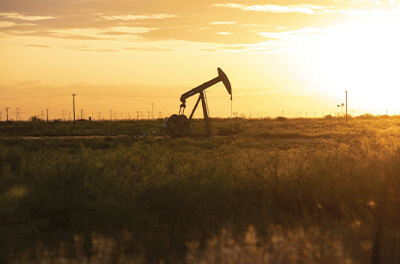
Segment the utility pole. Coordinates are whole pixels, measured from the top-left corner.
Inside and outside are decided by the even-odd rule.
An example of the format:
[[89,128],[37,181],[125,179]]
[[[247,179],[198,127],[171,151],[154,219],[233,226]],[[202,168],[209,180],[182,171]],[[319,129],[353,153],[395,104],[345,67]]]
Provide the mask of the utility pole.
[[65,110],[63,110],[63,120],[65,123]]
[[139,111],[137,111],[137,122],[139,119]]
[[348,120],[348,106],[347,93],[348,93],[346,89],[345,93],[346,95],[346,124]]
[[46,119],[48,123],[48,115],[49,109],[46,109],[47,113],[47,118]]
[[153,103],[151,103],[152,107],[152,120],[154,120],[154,110]]
[[8,122],[9,121],[8,118],[8,111],[9,107],[4,108],[6,109],[6,121]]
[[83,119],[83,109],[80,109],[81,114],[81,118],[79,119]]
[[17,106],[16,111],[16,119],[18,122],[19,118],[19,109]]
[[75,120],[76,122],[75,117],[75,98],[76,94],[72,94],[73,96],[73,112],[74,126],[75,128]]
[[102,113],[98,112],[98,119],[100,122],[101,118],[101,114]]
[[112,121],[112,110],[109,110],[110,114],[110,121]]
[[232,93],[230,98],[231,104],[231,120],[233,117],[233,100]]

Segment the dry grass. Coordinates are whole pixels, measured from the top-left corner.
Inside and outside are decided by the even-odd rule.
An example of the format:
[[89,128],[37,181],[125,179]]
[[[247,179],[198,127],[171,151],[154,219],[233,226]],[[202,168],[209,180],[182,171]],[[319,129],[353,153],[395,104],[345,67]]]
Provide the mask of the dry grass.
[[[34,261],[40,263],[369,263],[374,248],[379,250],[381,263],[400,263],[400,228],[398,221],[400,214],[400,120],[396,118],[360,118],[351,120],[347,126],[341,119],[291,120],[214,120],[215,132],[234,133],[233,137],[162,139],[151,137],[141,140],[129,137],[118,138],[25,140],[16,138],[2,139],[0,143],[0,245],[0,262],[25,263]],[[194,128],[202,132],[201,122],[196,122]]]

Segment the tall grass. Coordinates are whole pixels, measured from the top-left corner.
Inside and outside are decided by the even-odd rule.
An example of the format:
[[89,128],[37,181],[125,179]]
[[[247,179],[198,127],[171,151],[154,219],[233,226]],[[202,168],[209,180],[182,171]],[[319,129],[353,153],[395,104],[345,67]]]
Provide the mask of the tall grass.
[[[352,127],[338,124],[335,130],[329,123],[324,130],[322,121],[287,121],[266,120],[253,123],[241,122],[242,134],[232,138],[198,138],[166,139],[148,138],[142,141],[131,138],[59,139],[43,140],[2,139],[0,146],[0,246],[0,263],[23,263],[34,261],[95,263],[188,263],[367,263],[377,248],[382,263],[396,263],[400,262],[399,233],[400,162],[399,141],[400,134],[392,121],[387,121],[390,129],[376,128],[362,120]],[[260,130],[280,135],[265,127],[282,126],[291,133],[302,135],[297,137],[269,137],[253,134]],[[313,133],[330,136],[312,138]]]

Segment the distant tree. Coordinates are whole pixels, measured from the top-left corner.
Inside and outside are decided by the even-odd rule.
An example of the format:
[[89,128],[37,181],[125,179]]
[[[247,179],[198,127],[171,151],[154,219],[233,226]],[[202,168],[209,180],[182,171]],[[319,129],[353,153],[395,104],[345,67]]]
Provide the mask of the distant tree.
[[28,119],[33,122],[39,121],[43,121],[43,119],[42,119],[38,116],[34,115],[36,116],[32,116]]

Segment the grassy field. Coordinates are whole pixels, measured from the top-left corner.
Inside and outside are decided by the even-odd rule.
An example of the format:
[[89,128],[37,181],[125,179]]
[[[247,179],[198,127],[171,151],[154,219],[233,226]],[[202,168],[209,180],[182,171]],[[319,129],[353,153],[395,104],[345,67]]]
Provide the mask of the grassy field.
[[[164,121],[78,122],[75,129],[72,123],[54,122],[15,122],[0,123],[0,263],[284,263],[400,263],[400,117],[365,117],[350,119],[347,125],[342,118],[306,119],[266,119],[262,120],[222,119],[212,120],[215,137],[205,138],[202,120],[195,120],[193,124],[194,137],[174,139],[164,137],[159,125]],[[105,136],[89,138],[72,138],[68,136]],[[147,137],[136,137],[146,131]],[[41,139],[28,136],[47,136]]]

